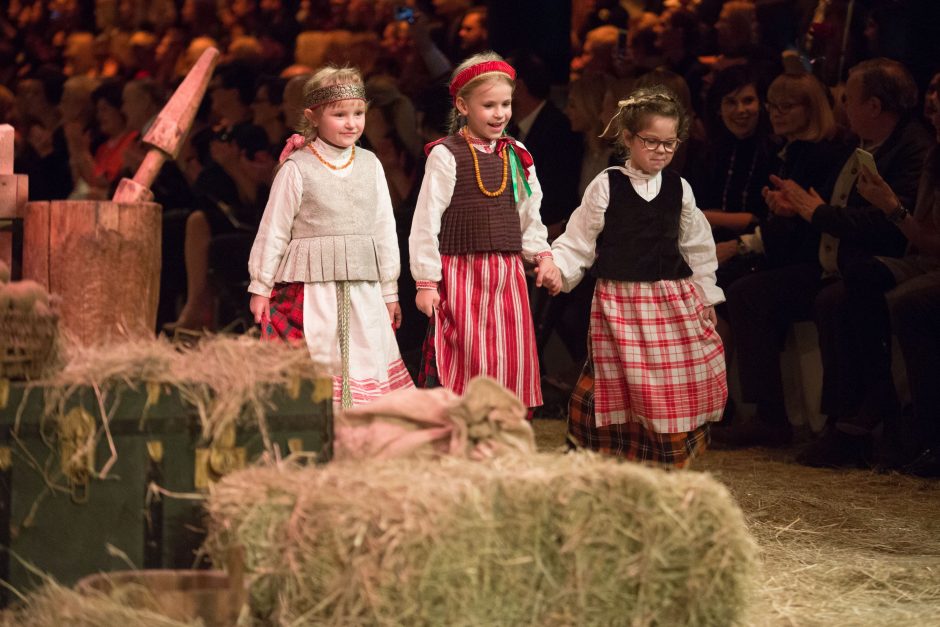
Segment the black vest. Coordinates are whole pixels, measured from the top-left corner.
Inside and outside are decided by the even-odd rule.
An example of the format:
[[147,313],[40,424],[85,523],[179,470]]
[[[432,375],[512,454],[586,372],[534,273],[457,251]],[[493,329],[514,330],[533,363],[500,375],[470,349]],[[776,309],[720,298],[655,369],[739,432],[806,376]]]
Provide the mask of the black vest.
[[597,278],[621,281],[648,282],[685,278],[692,275],[692,271],[679,251],[679,229],[683,191],[680,176],[672,171],[663,170],[660,193],[649,203],[637,194],[629,178],[616,168],[608,171],[609,187],[609,204],[605,214],[605,224],[598,238],[597,257],[592,272]]

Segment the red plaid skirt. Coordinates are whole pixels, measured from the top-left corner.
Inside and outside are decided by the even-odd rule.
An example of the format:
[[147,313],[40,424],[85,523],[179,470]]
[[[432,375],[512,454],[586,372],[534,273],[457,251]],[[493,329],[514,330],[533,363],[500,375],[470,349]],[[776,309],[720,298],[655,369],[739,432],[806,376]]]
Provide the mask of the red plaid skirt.
[[663,433],[690,432],[706,422],[720,420],[727,397],[727,387],[723,345],[713,325],[705,320],[702,313],[704,307],[691,280],[681,279],[676,281],[634,282],[599,280],[596,285],[590,324],[590,340],[595,392],[593,405],[597,427],[638,422],[648,430]]
[[619,456],[636,462],[648,462],[676,468],[686,467],[692,459],[705,451],[710,440],[710,425],[706,423],[690,432],[672,433],[659,433],[649,430],[637,421],[600,427],[596,425],[594,410],[594,376],[592,362],[589,358],[575,387],[569,404],[568,427],[568,443],[577,448],[585,448],[606,454]]
[[299,282],[276,284],[272,291],[270,297],[269,320],[262,338],[268,340],[279,340],[291,343],[304,343],[303,318],[304,284]]

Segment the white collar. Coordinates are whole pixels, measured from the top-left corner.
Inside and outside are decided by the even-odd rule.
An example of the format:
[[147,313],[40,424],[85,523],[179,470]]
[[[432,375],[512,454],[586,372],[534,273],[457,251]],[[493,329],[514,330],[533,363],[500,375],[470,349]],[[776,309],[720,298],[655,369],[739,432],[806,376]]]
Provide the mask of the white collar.
[[649,181],[655,179],[660,176],[661,172],[658,172],[653,174],[647,173],[633,166],[632,162],[628,159],[623,167],[625,174],[635,181]]
[[336,161],[348,159],[352,148],[341,149],[325,142],[321,138],[317,137],[313,142],[313,148],[324,158],[331,161]]

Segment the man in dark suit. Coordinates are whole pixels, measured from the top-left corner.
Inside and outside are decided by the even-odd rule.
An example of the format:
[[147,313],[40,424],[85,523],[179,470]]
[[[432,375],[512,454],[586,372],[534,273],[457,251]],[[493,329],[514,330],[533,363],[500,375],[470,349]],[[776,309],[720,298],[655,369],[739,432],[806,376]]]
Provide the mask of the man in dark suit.
[[[517,71],[516,86],[513,97],[513,118],[509,133],[522,142],[533,156],[537,175],[544,194],[541,206],[542,221],[548,228],[549,240],[556,238],[564,231],[567,219],[579,203],[578,188],[583,147],[582,136],[572,131],[568,118],[548,99],[550,87],[550,75],[544,63],[534,54],[521,52],[510,56],[509,61]],[[586,343],[592,288],[588,280],[574,292],[557,296],[549,301],[547,293],[541,290],[532,297],[533,314],[537,328],[537,342],[541,353],[552,331],[556,331],[576,364],[584,361],[586,354]]]
[[513,96],[513,113],[510,134],[523,143],[533,156],[538,177],[544,193],[541,209],[542,222],[548,227],[550,240],[560,235],[564,228],[564,223],[579,203],[577,186],[580,174],[583,141],[580,136],[572,131],[568,118],[549,100],[550,80],[547,68],[539,58],[530,53],[517,53],[508,59],[517,72],[516,86]]

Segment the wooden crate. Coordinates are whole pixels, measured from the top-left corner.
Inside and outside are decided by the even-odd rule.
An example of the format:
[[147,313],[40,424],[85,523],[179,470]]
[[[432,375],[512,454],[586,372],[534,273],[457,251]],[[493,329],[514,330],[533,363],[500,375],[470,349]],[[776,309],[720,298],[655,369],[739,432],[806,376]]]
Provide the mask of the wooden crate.
[[[21,591],[31,589],[38,579],[24,562],[68,585],[95,572],[144,568],[190,568],[198,561],[196,551],[203,539],[202,508],[199,500],[147,496],[151,483],[173,493],[191,494],[203,491],[219,474],[257,458],[264,450],[262,435],[249,418],[226,442],[221,438],[211,447],[203,440],[196,410],[183,399],[176,388],[143,385],[112,390],[104,404],[118,456],[106,479],[81,480],[81,472],[70,471],[73,481],[66,480],[62,472],[62,457],[74,459],[75,444],[69,444],[69,432],[84,440],[83,430],[101,426],[99,402],[93,388],[79,388],[67,398],[62,416],[43,420],[47,389],[0,381],[0,542],[11,548],[0,562],[0,577]],[[266,420],[271,440],[285,457],[291,449],[315,452],[317,462],[326,462],[332,456],[332,400],[330,379],[300,380],[299,385],[275,390]],[[102,433],[90,462],[99,472],[112,455],[107,439]],[[81,459],[71,468],[82,468],[89,460]]]

